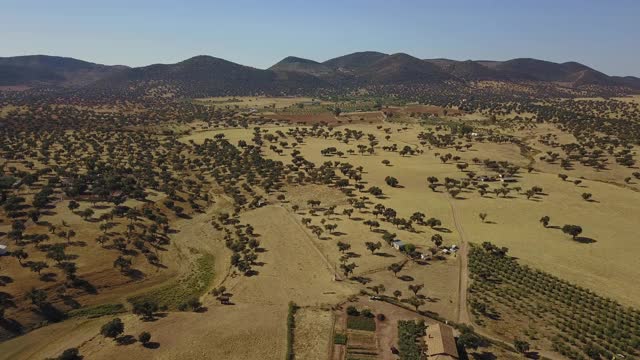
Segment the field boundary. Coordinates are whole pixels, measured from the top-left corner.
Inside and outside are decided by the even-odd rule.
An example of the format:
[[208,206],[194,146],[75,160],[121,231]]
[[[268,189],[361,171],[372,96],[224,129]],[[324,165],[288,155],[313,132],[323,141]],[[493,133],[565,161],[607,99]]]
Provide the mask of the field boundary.
[[316,245],[313,241],[313,239],[307,232],[305,228],[302,224],[298,222],[294,215],[285,207],[278,205],[277,206],[285,210],[294,223],[298,226],[305,235],[306,238],[315,251],[317,252],[319,256],[325,264],[330,272],[333,273],[336,280],[340,281],[344,280],[341,274],[336,271],[330,262],[324,255],[322,252]]

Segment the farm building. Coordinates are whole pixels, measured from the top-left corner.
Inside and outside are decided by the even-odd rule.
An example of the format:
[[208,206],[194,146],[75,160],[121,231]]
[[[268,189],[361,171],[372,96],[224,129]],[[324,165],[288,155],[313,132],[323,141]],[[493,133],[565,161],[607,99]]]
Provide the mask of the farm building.
[[441,324],[430,325],[426,330],[426,335],[423,337],[427,348],[428,359],[447,360],[452,360],[460,358],[457,351],[456,342],[453,334],[453,330],[451,327]]
[[0,256],[3,255],[5,255],[8,251],[8,247],[5,245],[0,244]]
[[402,241],[398,240],[394,241],[390,244],[397,250],[403,250],[405,245]]
[[481,176],[477,177],[478,182],[479,181],[486,182],[493,182],[497,180],[493,177],[487,176]]

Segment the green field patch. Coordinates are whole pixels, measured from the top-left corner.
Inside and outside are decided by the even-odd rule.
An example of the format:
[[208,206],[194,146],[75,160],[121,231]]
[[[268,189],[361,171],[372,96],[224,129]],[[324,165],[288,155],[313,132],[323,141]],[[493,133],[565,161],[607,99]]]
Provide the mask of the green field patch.
[[334,344],[342,345],[346,345],[347,343],[347,335],[343,333],[335,333],[334,336]]
[[81,308],[72,310],[68,312],[68,317],[82,317],[95,318],[103,316],[119,314],[127,311],[122,303],[116,303],[114,304],[105,304],[94,306]]
[[355,316],[349,315],[347,321],[347,329],[359,330],[370,331],[375,331],[376,329],[375,319],[373,317],[369,317],[361,315]]
[[174,310],[191,299],[198,298],[205,293],[213,280],[214,276],[214,257],[209,254],[204,254],[197,259],[190,274],[171,283],[137,296],[134,296],[127,299],[133,305],[147,301],[156,302],[161,309]]

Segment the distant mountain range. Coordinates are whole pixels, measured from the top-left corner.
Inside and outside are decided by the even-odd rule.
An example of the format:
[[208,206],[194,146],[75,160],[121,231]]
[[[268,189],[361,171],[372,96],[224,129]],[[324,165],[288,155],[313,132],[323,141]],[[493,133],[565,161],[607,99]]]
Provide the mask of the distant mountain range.
[[404,53],[390,54],[369,51],[350,54],[321,62],[290,56],[265,70],[245,66],[210,56],[197,56],[175,64],[157,64],[143,67],[107,66],[69,58],[39,55],[0,58],[0,87],[47,87],[95,90],[109,90],[126,92],[151,86],[169,86],[183,96],[199,96],[267,92],[302,92],[317,89],[369,85],[399,85],[465,83],[479,81],[550,83],[576,88],[587,86],[623,87],[640,91],[640,78],[630,76],[624,77],[610,76],[576,62],[557,63],[529,58],[523,58],[504,61],[458,61],[446,59],[420,59]]
[[130,69],[125,66],[108,66],[88,62],[71,58],[41,55],[31,55],[33,56],[0,57],[0,86],[84,86],[106,77]]
[[445,59],[421,59],[402,53],[388,55],[377,52],[357,52],[320,63],[310,60],[293,57],[287,57],[270,68],[270,70],[303,72],[328,81],[335,79],[357,79],[364,83],[383,84],[440,82],[449,80],[456,81],[530,81],[553,82],[572,87],[578,87],[584,85],[625,86],[640,88],[640,78],[630,76],[626,77],[609,76],[603,73],[576,62],[557,63],[529,58],[522,58],[505,61],[460,61]]
[[142,67],[124,69],[101,79],[91,84],[91,88],[119,90],[128,89],[133,86],[168,85],[184,95],[191,96],[200,96],[282,91],[291,93],[329,86],[325,81],[315,76],[302,72],[296,72],[263,70],[245,66],[210,56],[197,56],[175,64],[159,64]]

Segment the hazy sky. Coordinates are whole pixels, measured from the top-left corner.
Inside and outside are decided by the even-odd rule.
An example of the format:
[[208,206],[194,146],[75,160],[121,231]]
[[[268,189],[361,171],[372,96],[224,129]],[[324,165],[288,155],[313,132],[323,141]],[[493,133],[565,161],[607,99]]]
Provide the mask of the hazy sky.
[[100,63],[136,66],[180,61],[195,55],[205,54],[264,69],[290,54],[319,61],[357,51],[374,50],[388,53],[405,52],[421,58],[484,59],[504,60],[519,57],[531,57],[558,62],[578,61],[611,75],[640,75],[640,0],[507,0],[423,1],[413,0],[362,0],[276,1],[242,0],[230,1],[100,0],[0,0],[0,56],[39,54],[67,56]]

